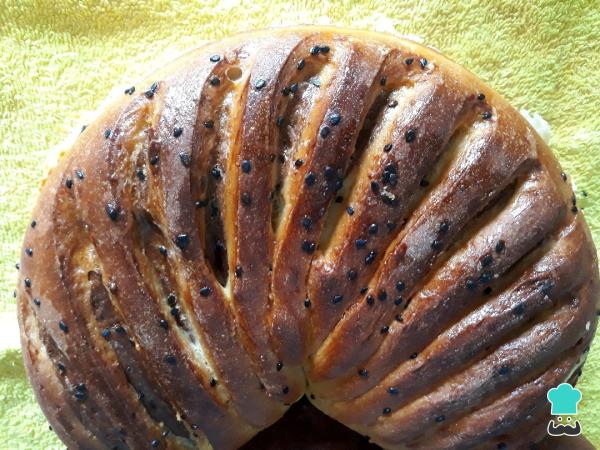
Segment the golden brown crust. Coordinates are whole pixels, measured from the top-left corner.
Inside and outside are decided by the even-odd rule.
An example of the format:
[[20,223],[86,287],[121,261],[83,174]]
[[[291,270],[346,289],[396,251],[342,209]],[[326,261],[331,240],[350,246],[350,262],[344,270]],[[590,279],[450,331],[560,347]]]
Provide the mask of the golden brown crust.
[[543,438],[546,389],[564,380],[576,381],[596,326],[598,270],[594,246],[567,179],[546,145],[518,113],[471,74],[431,49],[392,36],[327,28],[305,27],[243,34],[189,52],[116,101],[85,131],[48,177],[34,211],[35,224],[26,232],[18,289],[19,313],[26,366],[38,400],[54,429],[69,448],[237,448],[279,418],[305,392],[320,410],[386,448],[477,448],[490,442],[525,445]]

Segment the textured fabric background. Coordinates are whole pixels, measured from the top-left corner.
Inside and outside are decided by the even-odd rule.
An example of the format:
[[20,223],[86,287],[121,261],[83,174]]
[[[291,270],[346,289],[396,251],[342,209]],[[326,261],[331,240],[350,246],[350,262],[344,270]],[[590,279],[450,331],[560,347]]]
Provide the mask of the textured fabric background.
[[[540,113],[552,126],[551,146],[558,155],[565,170],[576,179],[579,202],[600,245],[600,115],[597,110],[600,103],[600,4],[599,0],[509,1],[380,1],[358,0],[339,2],[316,1],[256,0],[244,4],[233,0],[206,2],[131,1],[44,1],[0,0],[0,242],[0,348],[17,347],[13,291],[16,277],[15,264],[36,191],[57,145],[91,118],[89,114],[116,85],[120,91],[166,59],[200,43],[243,30],[301,23],[331,24],[419,36],[478,75],[518,107]],[[0,449],[62,449],[34,401],[22,365],[19,350],[0,350]],[[600,338],[592,349],[580,385],[583,395],[579,416],[585,434],[600,447]]]

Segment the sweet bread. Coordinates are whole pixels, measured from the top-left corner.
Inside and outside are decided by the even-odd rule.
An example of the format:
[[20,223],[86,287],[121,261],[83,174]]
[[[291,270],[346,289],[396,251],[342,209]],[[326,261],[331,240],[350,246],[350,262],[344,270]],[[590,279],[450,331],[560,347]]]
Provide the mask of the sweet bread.
[[542,439],[549,416],[545,391],[563,381],[576,382],[597,324],[598,270],[594,246],[567,176],[536,132],[505,100],[464,69],[430,48],[387,35],[319,27],[302,27],[240,34],[189,52],[148,79],[125,90],[81,135],[45,180],[25,236],[19,278],[18,305],[25,362],[36,396],[55,432],[70,449],[237,448],[277,420],[303,395],[320,410],[384,448],[517,448]]

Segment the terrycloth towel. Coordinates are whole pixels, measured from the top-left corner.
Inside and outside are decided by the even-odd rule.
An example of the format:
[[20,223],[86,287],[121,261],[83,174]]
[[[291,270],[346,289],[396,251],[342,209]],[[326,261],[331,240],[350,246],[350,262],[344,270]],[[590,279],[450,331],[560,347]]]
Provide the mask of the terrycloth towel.
[[[3,144],[0,153],[0,347],[19,346],[15,338],[13,289],[16,277],[14,266],[35,195],[46,168],[49,153],[73,130],[77,130],[88,120],[87,111],[95,109],[114,86],[126,87],[166,59],[203,42],[243,30],[302,23],[331,24],[419,36],[485,80],[518,107],[540,114],[552,127],[551,145],[566,171],[576,180],[579,200],[597,241],[600,245],[600,97],[600,6],[597,0],[424,1],[420,0],[394,1],[347,0],[337,3],[322,1],[254,0],[241,4],[234,0],[186,3],[155,0],[117,1],[1,0],[0,5],[0,129]],[[33,399],[18,350],[0,352],[0,449],[30,449],[63,448],[54,436]],[[590,353],[579,387],[583,395],[578,416],[587,437],[600,447],[600,339]]]

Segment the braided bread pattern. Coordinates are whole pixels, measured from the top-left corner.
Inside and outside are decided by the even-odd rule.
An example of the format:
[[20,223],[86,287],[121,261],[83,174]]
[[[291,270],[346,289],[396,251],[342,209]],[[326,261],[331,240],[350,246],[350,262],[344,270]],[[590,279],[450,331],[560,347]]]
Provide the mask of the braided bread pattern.
[[19,314],[25,360],[36,395],[54,430],[70,449],[237,448],[280,418],[290,405],[305,394],[317,408],[385,448],[477,448],[483,444],[521,446],[541,439],[547,423],[546,390],[563,381],[575,382],[595,331],[598,294],[598,270],[594,245],[567,178],[543,141],[514,109],[474,76],[431,49],[386,35],[324,28],[304,27],[244,34],[196,49],[126,92],[85,129],[46,180],[25,236],[18,289]]

